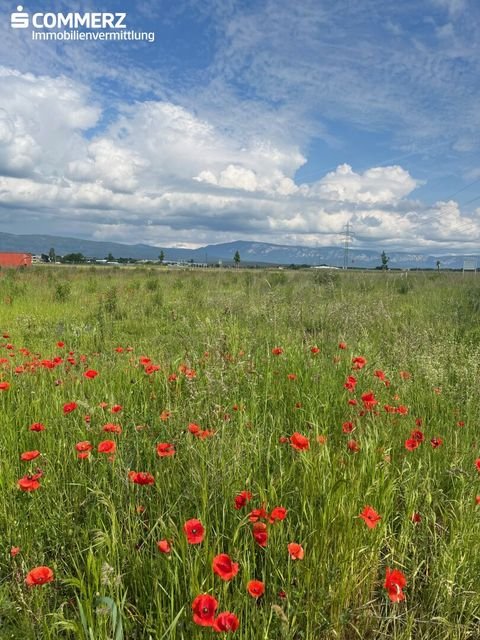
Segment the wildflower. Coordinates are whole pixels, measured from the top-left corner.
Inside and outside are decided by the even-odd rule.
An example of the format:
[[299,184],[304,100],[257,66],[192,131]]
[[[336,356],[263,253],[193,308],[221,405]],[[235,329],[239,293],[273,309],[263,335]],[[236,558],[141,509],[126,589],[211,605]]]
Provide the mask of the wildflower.
[[236,615],[228,611],[219,614],[219,615],[215,620],[213,625],[213,629],[217,632],[233,632],[237,630],[239,626],[239,621]]
[[310,350],[313,356],[319,353],[320,351],[320,349],[316,346],[312,346]]
[[272,354],[275,355],[279,355],[283,354],[283,349],[280,347],[276,347],[272,349]]
[[254,522],[252,529],[252,533],[255,540],[259,546],[264,548],[267,546],[268,538],[268,533],[266,524],[261,522]]
[[29,428],[30,431],[38,432],[43,431],[45,430],[45,426],[41,423],[40,423],[36,422],[38,423],[33,423]]
[[402,590],[407,585],[406,579],[403,573],[397,569],[390,570],[387,566],[386,572],[386,576],[384,584],[384,587],[388,592],[389,597],[392,602],[399,602],[404,600],[405,596]]
[[226,554],[219,554],[213,558],[212,567],[215,574],[219,576],[222,580],[226,581],[230,580],[237,575],[239,568],[238,563],[232,562],[231,558]]
[[443,443],[443,439],[438,437],[433,437],[430,442],[432,447],[435,448],[436,448],[440,447]]
[[347,349],[347,344],[344,342],[339,342],[338,347],[339,349],[343,350]]
[[39,451],[35,450],[33,451],[28,451],[21,454],[20,459],[23,461],[29,461],[33,460],[39,456],[41,455]]
[[169,554],[171,551],[171,546],[170,544],[166,539],[159,541],[156,543],[159,551],[164,554]]
[[84,376],[85,377],[89,379],[94,379],[98,374],[99,373],[95,370],[89,369],[83,374]]
[[20,552],[21,551],[20,547],[12,546],[10,550],[10,555],[12,558],[17,556]]
[[265,509],[265,505],[262,506],[262,507],[252,510],[249,515],[249,521],[253,523],[258,521],[260,519],[266,519],[268,515],[266,510]]
[[411,517],[411,519],[412,523],[417,524],[421,522],[422,518],[421,514],[417,512],[414,512]]
[[351,392],[355,391],[355,390],[357,383],[357,379],[353,376],[349,375],[346,380],[343,386],[347,390]]
[[167,443],[159,443],[156,447],[156,451],[158,456],[161,457],[170,457],[174,455],[175,455],[175,449],[173,444]]
[[265,591],[265,586],[263,582],[258,580],[250,580],[247,585],[247,591],[252,597],[257,598],[261,597]]
[[363,519],[368,528],[372,529],[375,528],[378,523],[381,519],[381,517],[372,507],[367,505],[359,515],[359,517]]
[[0,382],[0,391],[5,391],[9,389],[10,387],[10,383],[5,381],[4,382]]
[[405,447],[408,451],[412,451],[414,450],[419,446],[420,442],[414,438],[410,438],[405,441]]
[[344,422],[342,425],[342,429],[343,433],[351,433],[354,429],[355,428],[353,422],[349,421],[348,422]]
[[369,392],[362,394],[361,398],[364,406],[365,411],[370,411],[374,409],[374,408],[378,403],[372,391],[369,391]]
[[247,503],[247,502],[251,500],[252,496],[252,494],[248,491],[243,491],[237,495],[234,500],[234,507],[237,511],[244,507]]
[[477,458],[475,461],[475,465],[478,471],[480,472],[480,458]]
[[189,544],[198,544],[202,542],[204,538],[205,531],[203,526],[199,519],[191,519],[186,521],[183,528]]
[[120,425],[115,424],[111,423],[108,423],[103,426],[102,431],[120,434],[122,433],[122,429]]
[[116,413],[120,412],[123,408],[121,405],[117,404],[116,404],[111,407],[111,413]]
[[359,356],[352,358],[353,369],[358,370],[362,369],[367,363],[367,361],[364,357],[360,356]]
[[302,546],[300,544],[296,543],[289,543],[287,548],[291,559],[294,560],[302,560],[304,557],[304,550]]
[[360,447],[358,443],[354,440],[349,440],[347,443],[347,448],[351,451],[355,453],[359,452],[360,451]]
[[69,402],[71,403],[65,403],[63,407],[63,413],[66,414],[67,414],[73,411],[77,408],[78,405],[74,402]]
[[283,521],[286,517],[288,512],[286,511],[288,510],[281,506],[277,507],[275,507],[272,511],[269,516],[269,522],[273,524],[278,521]]
[[97,451],[100,453],[111,454],[115,453],[116,449],[116,444],[114,441],[110,440],[104,440],[98,444]]
[[27,475],[21,478],[17,481],[17,485],[22,491],[27,492],[32,492],[36,490],[41,486],[38,480],[38,475],[32,476]]
[[28,586],[36,586],[45,584],[54,580],[54,575],[53,570],[46,566],[40,566],[31,570],[27,575],[25,581]]
[[218,607],[218,601],[212,596],[208,594],[197,595],[192,604],[193,616],[194,623],[201,626],[208,626],[212,627],[214,625],[215,617],[215,613]]
[[295,432],[290,438],[290,443],[292,447],[298,450],[308,450],[310,447],[310,443],[308,438],[297,432]]
[[135,484],[142,485],[151,485],[155,483],[155,479],[153,475],[148,472],[140,472],[130,471],[128,474],[129,480]]

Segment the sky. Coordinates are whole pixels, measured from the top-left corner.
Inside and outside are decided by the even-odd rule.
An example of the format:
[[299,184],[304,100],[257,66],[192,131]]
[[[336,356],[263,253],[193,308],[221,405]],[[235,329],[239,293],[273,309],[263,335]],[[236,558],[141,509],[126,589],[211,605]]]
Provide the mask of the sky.
[[[20,11],[18,3],[0,0],[0,232],[45,234],[170,247],[195,247],[239,239],[316,247],[341,245],[348,223],[354,247],[443,253],[477,251],[480,243],[480,3],[476,0],[215,0],[103,0],[71,2],[60,0],[24,1],[21,11],[29,16],[28,28],[11,28],[11,13]],[[123,31],[144,33],[143,40],[37,40],[34,35],[64,30],[32,27],[33,14],[66,14],[73,12],[125,13]]]

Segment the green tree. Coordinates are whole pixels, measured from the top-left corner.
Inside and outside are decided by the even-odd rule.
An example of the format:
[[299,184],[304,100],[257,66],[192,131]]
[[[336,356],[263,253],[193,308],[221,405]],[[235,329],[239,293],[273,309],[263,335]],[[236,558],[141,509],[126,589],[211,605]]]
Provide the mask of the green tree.
[[48,254],[49,260],[51,263],[55,263],[56,261],[56,255],[54,247],[50,248],[50,249]]
[[163,262],[165,257],[164,252],[162,249],[159,254],[158,259],[161,265]]
[[109,262],[113,262],[115,261],[115,257],[113,256],[111,252],[109,252],[108,257],[107,255],[106,260]]
[[86,260],[85,256],[81,253],[70,253],[72,254],[67,254],[62,257],[62,262],[65,263],[72,263],[70,264],[78,263],[82,263],[86,262]]
[[382,251],[381,257],[381,261],[382,265],[381,266],[382,270],[388,270],[388,263],[390,258],[389,258],[385,252],[386,251]]
[[238,267],[241,260],[240,255],[238,249],[235,253],[234,258],[234,262],[236,267]]
[[441,263],[440,260],[437,260],[436,263],[437,270],[438,272],[440,271],[440,267]]

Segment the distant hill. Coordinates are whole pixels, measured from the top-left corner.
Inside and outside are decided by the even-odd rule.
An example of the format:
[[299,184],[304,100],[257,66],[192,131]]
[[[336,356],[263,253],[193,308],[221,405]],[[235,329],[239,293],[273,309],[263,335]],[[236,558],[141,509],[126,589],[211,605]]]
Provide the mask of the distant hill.
[[[112,242],[103,242],[47,235],[19,235],[0,233],[0,251],[25,252],[36,254],[47,253],[52,246],[58,255],[64,255],[70,253],[81,253],[89,258],[103,259],[110,253],[116,258],[132,258],[140,260],[157,260],[160,252],[164,252],[165,260],[193,260],[197,262],[232,262],[235,252],[239,251],[242,263],[285,265],[293,264],[343,266],[344,252],[343,247],[326,247],[318,248],[299,246],[280,245],[269,243],[246,241],[239,241],[205,246],[197,249],[187,249],[151,246],[143,244],[130,245]],[[457,269],[462,268],[464,259],[468,257],[476,258],[480,268],[480,257],[470,254],[453,254],[438,256],[420,252],[391,252],[386,249],[388,255],[390,268],[417,268],[435,269],[437,260],[440,260],[442,268]],[[377,250],[368,249],[349,249],[349,267],[373,268],[381,265],[380,255],[383,247]]]

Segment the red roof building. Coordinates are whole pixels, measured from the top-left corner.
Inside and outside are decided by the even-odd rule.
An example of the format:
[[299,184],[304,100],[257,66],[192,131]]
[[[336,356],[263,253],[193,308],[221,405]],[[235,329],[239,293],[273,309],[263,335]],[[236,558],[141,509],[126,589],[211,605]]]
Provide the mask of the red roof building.
[[30,266],[32,263],[32,255],[29,253],[18,253],[0,252],[0,268],[16,268]]

